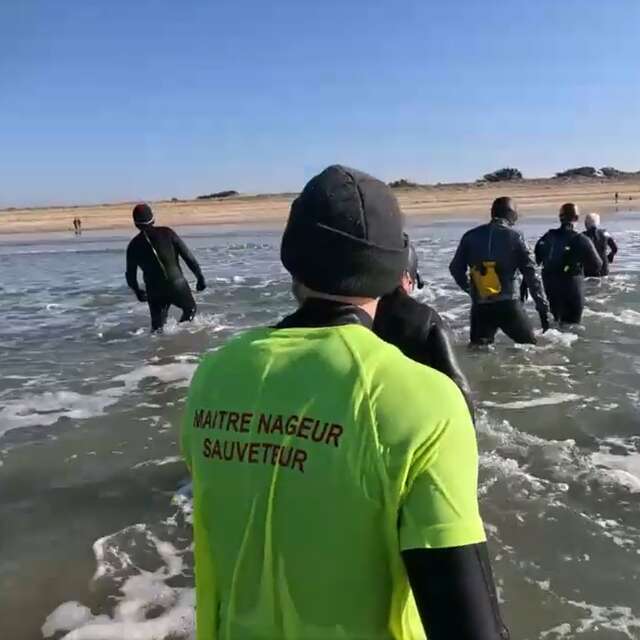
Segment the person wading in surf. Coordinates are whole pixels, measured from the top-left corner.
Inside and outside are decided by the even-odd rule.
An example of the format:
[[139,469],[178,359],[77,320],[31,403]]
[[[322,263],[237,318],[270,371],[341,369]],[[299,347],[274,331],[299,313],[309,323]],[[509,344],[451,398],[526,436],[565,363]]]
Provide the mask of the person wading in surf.
[[592,212],[587,214],[585,218],[585,231],[582,233],[589,238],[593,244],[602,262],[602,266],[600,270],[592,270],[585,265],[585,277],[601,277],[609,275],[609,266],[613,261],[618,251],[618,247],[616,242],[608,231],[600,227],[600,215]]
[[554,319],[559,323],[578,324],[581,320],[585,302],[584,289],[584,270],[599,273],[602,267],[602,261],[590,239],[573,228],[579,217],[579,208],[573,203],[566,203],[559,209],[560,228],[551,229],[538,240],[535,249],[536,263],[542,265],[542,273],[544,285]]
[[427,304],[418,301],[410,295],[417,289],[422,289],[424,285],[419,269],[417,253],[414,246],[407,238],[409,248],[407,269],[403,272],[400,284],[392,292],[382,297],[378,305],[372,330],[385,341],[396,346],[408,357],[417,362],[424,364],[444,373],[456,383],[464,395],[471,413],[474,414],[470,388],[466,378],[459,365],[451,344],[443,321],[437,312]]
[[[206,282],[196,259],[178,235],[168,227],[154,227],[154,214],[147,204],[137,204],[133,210],[133,220],[140,233],[131,240],[127,248],[126,257],[126,282],[141,302],[148,301],[152,332],[160,330],[166,322],[170,305],[178,306],[183,312],[178,322],[191,321],[196,313],[196,304],[189,285],[184,276],[179,263],[181,257],[197,279],[196,290],[203,291],[206,287]],[[146,291],[139,287],[137,277],[137,268],[142,269]]]
[[[428,635],[429,640],[497,640],[509,637],[500,615],[477,497],[478,453],[473,423],[461,391],[446,375],[411,360],[370,331],[380,297],[396,287],[407,267],[408,247],[403,231],[403,217],[394,195],[384,183],[358,171],[335,164],[312,179],[292,205],[281,245],[281,261],[291,275],[299,308],[275,326],[249,330],[202,358],[191,382],[181,433],[182,449],[193,479],[197,640],[318,639],[372,638],[408,640]],[[214,420],[222,411],[234,413],[233,422]]]
[[516,272],[520,272],[535,302],[543,330],[548,330],[548,307],[536,269],[522,234],[512,228],[518,219],[517,206],[511,198],[499,197],[492,204],[490,222],[472,229],[463,235],[450,266],[450,272],[459,287],[471,296],[470,345],[485,345],[493,343],[499,328],[516,343],[536,343],[533,328],[518,296],[516,289]]

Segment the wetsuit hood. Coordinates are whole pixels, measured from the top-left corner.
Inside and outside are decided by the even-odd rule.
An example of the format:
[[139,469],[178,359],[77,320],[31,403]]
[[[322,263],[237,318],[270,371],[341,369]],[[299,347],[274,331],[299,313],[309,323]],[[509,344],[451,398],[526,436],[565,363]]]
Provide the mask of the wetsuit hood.
[[136,205],[133,209],[132,213],[133,221],[137,227],[142,228],[152,225],[154,222],[154,217],[153,212],[150,206],[145,203],[141,203]]

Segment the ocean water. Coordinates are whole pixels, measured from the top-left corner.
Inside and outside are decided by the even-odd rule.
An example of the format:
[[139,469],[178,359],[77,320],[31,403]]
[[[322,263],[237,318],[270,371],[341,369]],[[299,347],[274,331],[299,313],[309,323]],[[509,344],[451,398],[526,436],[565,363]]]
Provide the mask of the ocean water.
[[[128,237],[101,234],[34,240],[24,237],[0,243],[0,637],[14,640],[49,638],[71,640],[180,640],[193,637],[193,572],[189,500],[183,487],[188,478],[177,449],[177,430],[189,380],[201,352],[215,348],[242,328],[271,323],[293,309],[288,278],[278,260],[279,230],[183,230],[183,235],[201,262],[210,287],[197,297],[200,312],[194,324],[178,325],[172,320],[163,336],[149,336],[146,306],[137,302],[124,283],[124,250]],[[582,327],[547,332],[536,347],[516,347],[502,337],[491,351],[479,353],[466,350],[469,303],[448,276],[447,265],[469,220],[411,223],[427,286],[417,296],[436,306],[448,323],[477,399],[481,469],[480,498],[505,617],[515,640],[619,640],[640,638],[640,215],[626,214],[606,220],[621,249],[610,278],[587,282],[588,304]],[[533,242],[551,223],[529,219],[521,228]]]

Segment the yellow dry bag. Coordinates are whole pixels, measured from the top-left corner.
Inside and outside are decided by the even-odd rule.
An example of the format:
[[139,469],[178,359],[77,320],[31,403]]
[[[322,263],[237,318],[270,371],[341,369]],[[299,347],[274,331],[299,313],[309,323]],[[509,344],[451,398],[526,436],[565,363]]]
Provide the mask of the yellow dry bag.
[[499,295],[502,290],[500,279],[496,271],[496,261],[483,261],[481,264],[472,266],[470,270],[472,280],[474,284],[477,293],[480,298],[484,299]]

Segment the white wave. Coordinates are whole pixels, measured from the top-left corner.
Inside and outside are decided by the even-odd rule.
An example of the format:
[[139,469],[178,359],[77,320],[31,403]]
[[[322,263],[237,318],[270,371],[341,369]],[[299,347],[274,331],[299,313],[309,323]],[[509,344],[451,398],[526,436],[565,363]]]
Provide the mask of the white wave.
[[[610,493],[613,488],[636,493],[640,486],[640,454],[636,449],[638,437],[625,439],[611,438],[605,442],[628,451],[629,455],[612,455],[608,444],[601,447],[601,451],[593,453],[579,448],[574,440],[547,440],[536,435],[519,431],[508,420],[496,421],[490,419],[484,409],[478,411],[477,428],[480,435],[481,466],[492,471],[492,476],[481,486],[481,493],[486,493],[494,482],[502,478],[525,482],[530,490],[543,493],[550,499],[555,495],[564,493],[572,486],[589,486]],[[617,541],[624,540],[624,547],[629,540],[624,525],[620,525],[615,537]],[[591,514],[581,514],[592,523],[598,524],[598,518]],[[524,467],[517,461],[522,459],[527,461]]]
[[584,316],[596,317],[613,320],[619,323],[631,326],[640,326],[640,312],[630,309],[624,309],[618,313],[597,311],[587,308],[584,312]]
[[103,415],[106,408],[116,403],[121,396],[125,394],[125,389],[111,388],[88,395],[69,391],[47,392],[39,394],[31,394],[24,396],[18,400],[6,402],[0,411],[0,436],[14,428],[34,426],[48,426],[53,424],[63,417],[80,420],[96,416]]
[[544,334],[540,332],[537,336],[541,344],[548,348],[558,345],[565,347],[571,347],[571,345],[579,339],[579,336],[575,333],[567,331],[563,331],[553,328],[544,333]]
[[216,333],[228,329],[235,328],[222,322],[222,316],[218,314],[214,314],[198,313],[191,322],[180,323],[174,318],[169,318],[163,329],[163,334],[154,334],[153,338],[162,339],[162,335],[175,335],[184,332],[189,333],[193,333],[204,328]]
[[188,385],[197,365],[194,363],[182,362],[160,365],[145,365],[110,379],[110,383],[121,383],[117,386],[109,387],[91,394],[85,394],[65,390],[26,395],[16,400],[4,402],[0,412],[0,436],[14,428],[34,426],[50,426],[63,417],[76,420],[82,420],[106,414],[105,409],[117,403],[120,398],[136,389],[143,380],[151,378],[182,388]]
[[603,467],[602,471],[610,476],[613,483],[623,486],[633,493],[640,493],[640,453],[625,455],[615,455],[608,452],[608,448],[605,447],[603,451],[592,454],[591,459],[596,466]]
[[131,468],[135,469],[150,466],[163,466],[169,464],[177,463],[182,461],[182,456],[167,456],[167,457],[156,459],[147,460],[136,464]]
[[45,638],[49,637],[60,631],[68,631],[88,623],[94,618],[89,608],[75,601],[71,601],[62,604],[53,612],[48,616],[42,627],[42,633]]
[[[172,587],[167,584],[167,580],[183,575],[184,566],[183,555],[190,549],[179,550],[171,543],[160,539],[146,524],[135,524],[111,535],[98,539],[93,546],[97,567],[93,582],[105,581],[109,584],[119,585],[119,594],[112,614],[94,615],[89,608],[75,601],[63,603],[48,616],[42,627],[42,635],[47,638],[61,632],[67,632],[61,640],[160,640],[170,638],[174,640],[193,640],[195,636],[194,608],[196,595],[192,587]],[[153,557],[153,563],[160,566],[154,572],[137,567],[138,554]]]
[[179,382],[181,387],[188,386],[190,380],[195,370],[197,365],[183,362],[160,365],[146,365],[112,378],[112,381],[123,381],[128,388],[137,386],[141,381],[147,378],[155,378],[166,383]]
[[628,640],[637,640],[640,636],[640,619],[635,615],[630,607],[620,606],[601,606],[584,602],[575,601],[553,594],[562,602],[584,612],[582,616],[569,622],[565,622],[540,633],[540,639],[557,640],[567,638],[578,639],[582,637],[589,638],[601,637],[606,638],[612,637]]
[[552,393],[542,397],[525,400],[501,403],[490,401],[483,401],[481,404],[486,407],[494,407],[504,409],[522,409],[531,407],[552,405],[579,400],[582,396],[577,394],[563,393]]

